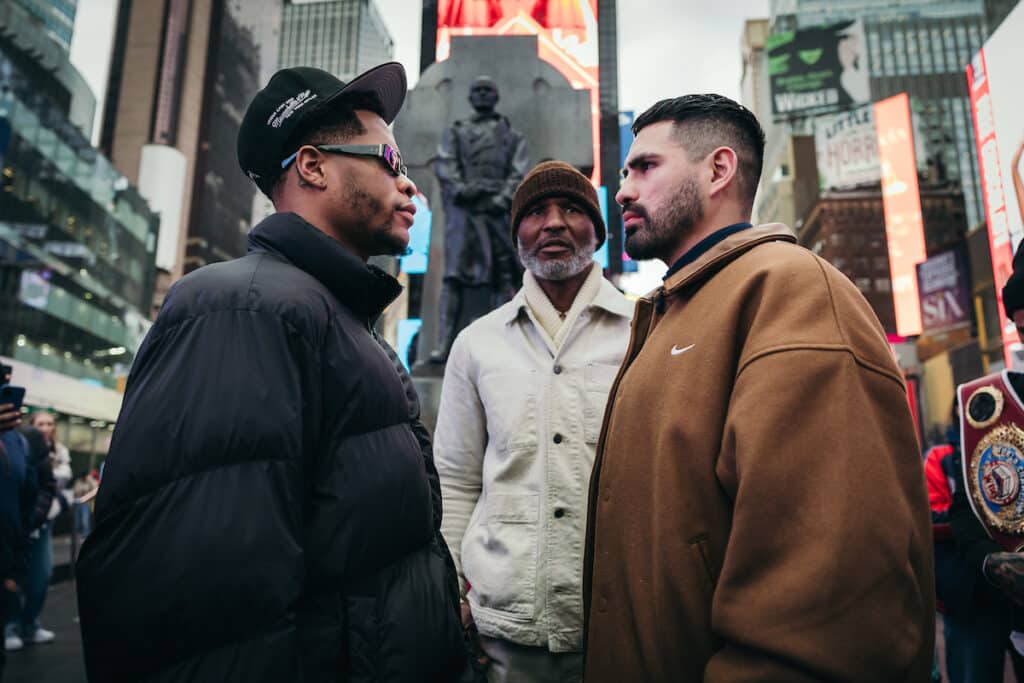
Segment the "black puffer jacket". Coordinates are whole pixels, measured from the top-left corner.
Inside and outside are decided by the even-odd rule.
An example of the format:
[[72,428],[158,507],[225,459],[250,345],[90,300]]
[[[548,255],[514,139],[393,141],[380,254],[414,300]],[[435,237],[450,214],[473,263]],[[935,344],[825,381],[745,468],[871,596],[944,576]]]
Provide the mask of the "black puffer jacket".
[[135,360],[96,503],[96,528],[85,543],[77,568],[81,623],[89,681],[288,681],[455,681],[473,678],[462,638],[455,571],[440,534],[441,498],[428,435],[420,422],[417,396],[395,353],[371,331],[371,322],[402,289],[394,279],[362,262],[295,214],[275,214],[252,230],[247,257],[199,269],[175,285]]

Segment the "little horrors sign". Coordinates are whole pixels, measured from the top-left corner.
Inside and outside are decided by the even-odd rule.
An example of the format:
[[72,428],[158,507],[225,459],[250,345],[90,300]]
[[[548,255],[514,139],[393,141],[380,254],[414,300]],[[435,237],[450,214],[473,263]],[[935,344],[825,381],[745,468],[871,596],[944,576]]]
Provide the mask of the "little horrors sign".
[[863,25],[859,19],[812,27],[770,35],[766,42],[768,57],[773,109],[776,120],[800,116],[833,112],[870,101],[867,56]]

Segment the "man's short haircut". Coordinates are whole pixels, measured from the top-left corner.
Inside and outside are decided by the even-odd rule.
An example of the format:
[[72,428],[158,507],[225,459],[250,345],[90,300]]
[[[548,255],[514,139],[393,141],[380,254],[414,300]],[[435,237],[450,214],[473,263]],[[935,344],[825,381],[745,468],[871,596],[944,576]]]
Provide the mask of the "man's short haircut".
[[718,147],[727,146],[736,152],[738,159],[737,179],[741,197],[745,198],[748,210],[752,207],[762,169],[765,143],[764,132],[756,118],[750,110],[729,98],[715,94],[694,94],[658,101],[636,119],[632,127],[634,135],[647,126],[664,121],[673,121],[676,135],[692,161],[704,158]]
[[[312,118],[308,126],[304,126],[284,147],[291,154],[306,145],[342,144],[367,131],[355,113],[358,109],[368,111],[383,117],[384,109],[377,95],[371,92],[356,92],[343,98]],[[278,176],[274,183],[271,194],[272,199],[276,202],[291,166]]]

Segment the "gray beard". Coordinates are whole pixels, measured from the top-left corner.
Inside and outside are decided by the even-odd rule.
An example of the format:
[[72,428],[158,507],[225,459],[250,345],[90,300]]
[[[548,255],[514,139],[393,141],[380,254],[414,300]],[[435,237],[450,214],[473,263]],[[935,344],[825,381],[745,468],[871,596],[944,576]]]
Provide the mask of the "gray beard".
[[569,256],[562,259],[542,261],[539,256],[524,249],[521,245],[517,245],[520,259],[525,268],[531,272],[536,278],[552,281],[560,281],[568,279],[578,274],[587,268],[593,259],[597,244],[595,236],[587,245],[581,246]]

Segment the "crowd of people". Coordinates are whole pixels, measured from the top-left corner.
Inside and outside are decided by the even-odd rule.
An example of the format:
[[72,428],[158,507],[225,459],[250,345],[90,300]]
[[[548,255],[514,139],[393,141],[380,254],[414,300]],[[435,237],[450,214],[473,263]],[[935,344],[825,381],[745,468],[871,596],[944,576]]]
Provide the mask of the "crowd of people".
[[[96,475],[86,471],[73,478],[69,450],[56,438],[56,422],[53,414],[45,410],[30,413],[24,426],[20,404],[0,403],[0,581],[0,621],[4,626],[4,646],[0,650],[0,678],[4,667],[6,652],[20,650],[27,645],[42,645],[53,641],[57,634],[41,625],[40,620],[53,572],[52,533],[59,516],[66,515],[81,538],[87,534],[91,515],[89,505],[80,501],[97,488]],[[0,386],[11,386],[12,366],[0,365]]]
[[[406,97],[405,71],[392,62],[344,82],[311,67],[280,70],[248,106],[238,137],[238,163],[277,210],[251,230],[247,257],[198,269],[175,284],[136,357],[97,496],[95,525],[75,566],[85,661],[90,681],[584,681],[929,681],[935,672],[936,589],[945,615],[951,681],[980,681],[980,639],[1000,658],[1011,640],[1017,554],[995,545],[967,502],[953,446],[929,457],[929,481],[947,485],[943,494],[928,486],[903,377],[875,314],[848,278],[796,242],[787,226],[749,222],[766,140],[752,112],[724,96],[690,95],[658,102],[637,118],[616,201],[623,209],[626,251],[635,259],[659,258],[670,266],[661,286],[633,304],[606,279],[592,257],[607,235],[596,192],[580,170],[556,160],[537,164],[507,198],[511,241],[526,272],[512,300],[468,325],[448,345],[436,430],[425,429],[413,380],[373,323],[402,287],[367,259],[406,249],[416,193],[389,127]],[[2,501],[35,500],[30,437],[12,430],[17,417],[0,409],[8,469]],[[4,519],[47,520],[51,507],[4,505]],[[20,638],[40,638],[28,599],[13,620]],[[0,570],[9,591],[33,592],[17,583],[19,555],[3,555]],[[59,463],[45,416],[35,424],[50,463]],[[997,606],[999,628],[977,631],[983,604]],[[973,393],[964,398],[973,430],[981,422]],[[947,565],[955,569],[962,600],[947,592]]]

